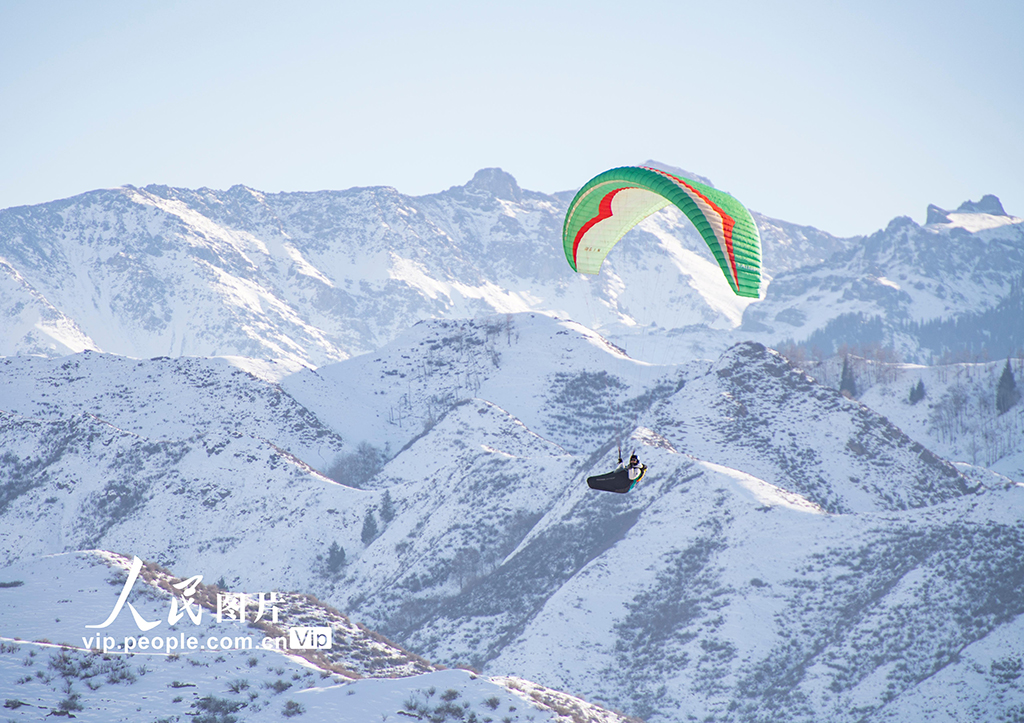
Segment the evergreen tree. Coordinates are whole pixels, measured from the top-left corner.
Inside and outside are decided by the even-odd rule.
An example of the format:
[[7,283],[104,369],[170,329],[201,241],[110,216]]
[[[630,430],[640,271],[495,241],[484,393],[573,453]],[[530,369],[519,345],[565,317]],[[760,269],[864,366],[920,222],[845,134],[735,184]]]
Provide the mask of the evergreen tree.
[[327,568],[332,574],[336,574],[344,566],[346,558],[344,549],[338,545],[335,540],[329,548],[327,558]]
[[849,356],[844,356],[844,362],[841,374],[840,391],[844,396],[851,398],[856,398],[857,394],[857,387],[854,378],[852,368],[849,362]]
[[364,522],[361,534],[361,539],[364,544],[369,544],[378,534],[378,525],[373,510],[368,510]]
[[909,400],[911,404],[915,404],[925,397],[925,389],[923,384],[923,380],[919,380],[917,384],[911,388],[910,393]]
[[394,507],[393,501],[388,490],[386,490],[381,503],[380,516],[383,522],[386,524],[390,523],[394,518],[396,513]]
[[1020,392],[1017,388],[1014,375],[1012,371],[1009,358],[1007,361],[997,386],[996,401],[996,406],[999,414],[1003,414],[1015,405],[1020,400]]

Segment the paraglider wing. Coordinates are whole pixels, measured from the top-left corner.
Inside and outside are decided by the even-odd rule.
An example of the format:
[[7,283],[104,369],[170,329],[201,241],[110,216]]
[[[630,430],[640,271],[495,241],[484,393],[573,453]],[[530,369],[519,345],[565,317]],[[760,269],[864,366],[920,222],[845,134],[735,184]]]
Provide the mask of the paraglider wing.
[[582,187],[569,206],[563,226],[563,241],[566,257],[571,267],[580,273],[597,274],[606,256],[627,231],[655,212],[671,204],[679,208],[694,225],[711,250],[734,292],[740,296],[758,298],[761,277],[761,245],[757,229],[749,212],[730,195],[701,183],[649,167],[622,167],[607,171],[595,177]]

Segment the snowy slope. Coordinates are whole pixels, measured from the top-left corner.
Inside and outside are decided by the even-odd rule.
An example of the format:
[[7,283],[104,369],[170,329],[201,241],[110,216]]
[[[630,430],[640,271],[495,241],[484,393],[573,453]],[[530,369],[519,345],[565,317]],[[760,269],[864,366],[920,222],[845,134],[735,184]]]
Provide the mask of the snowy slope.
[[[157,628],[142,633],[126,607],[110,626],[100,630],[85,626],[102,624],[110,614],[126,580],[130,560],[108,553],[90,552],[28,559],[0,570],[0,579],[10,587],[0,588],[5,644],[0,659],[0,686],[7,701],[20,701],[23,706],[8,703],[4,712],[10,720],[39,720],[50,711],[66,710],[79,719],[94,721],[138,721],[167,717],[171,720],[201,713],[201,699],[212,697],[251,713],[267,707],[279,714],[286,700],[299,689],[335,685],[356,675],[317,670],[300,659],[262,648],[265,632],[237,622],[217,622],[211,610],[204,610],[199,625],[187,615],[172,626],[167,620],[171,596],[139,579],[129,600],[145,621],[159,623]],[[184,646],[168,654],[162,641],[160,650],[126,652],[126,638],[196,639],[196,649]],[[219,648],[225,635],[231,640],[229,650],[213,650],[209,642],[212,638]],[[97,634],[106,639],[107,655],[92,651],[105,648]]]
[[[625,723],[624,718],[570,696],[523,680],[485,678],[460,670],[441,670],[351,623],[348,619],[307,597],[281,593],[266,611],[277,610],[277,623],[264,627],[216,618],[215,590],[199,590],[210,596],[197,624],[187,615],[171,626],[166,618],[177,578],[147,564],[128,599],[142,619],[158,626],[143,633],[125,609],[106,629],[86,628],[105,621],[124,586],[132,561],[114,554],[94,551],[29,559],[0,570],[0,604],[4,625],[0,649],[0,681],[6,719],[16,721],[66,715],[88,721],[186,720],[198,715],[230,715],[234,721],[276,721],[300,715],[307,721],[362,721],[384,719],[404,710],[410,716],[430,714],[442,720],[458,712],[457,719],[480,719],[500,711],[514,721],[570,721],[573,714],[601,723]],[[278,636],[294,626],[331,626],[334,644],[330,651],[287,650]],[[195,643],[168,651],[167,641],[184,642],[193,639]],[[140,650],[142,637],[161,645]]]
[[[941,692],[922,685],[939,671],[987,687],[972,694],[978,702],[996,682],[972,678],[949,651],[971,646],[998,661],[1022,597],[1016,589],[1024,546],[1020,488],[993,474],[962,473],[865,405],[842,397],[757,344],[739,344],[717,360],[663,368],[636,361],[577,323],[529,313],[467,321],[426,321],[374,353],[311,371],[231,360],[133,360],[93,352],[58,360],[16,358],[0,365],[0,529],[6,564],[21,564],[27,557],[97,546],[158,561],[182,575],[198,572],[244,590],[292,589],[310,592],[433,661],[474,665],[489,675],[521,675],[656,722],[702,718],[743,721],[783,717],[796,720],[883,720],[894,700],[941,702]],[[345,455],[365,444],[387,451],[385,465],[349,487],[327,480],[293,450],[312,455],[319,440]],[[620,438],[651,466],[648,478],[629,496],[594,493],[584,477],[613,467]],[[307,710],[330,707],[338,692],[304,693]],[[911,618],[920,637],[905,641],[890,626]],[[861,640],[891,639],[878,656],[864,656]],[[328,567],[332,542],[344,551],[344,562]],[[488,696],[459,687],[471,707]],[[420,684],[401,693],[427,705]],[[949,562],[965,554],[975,562],[966,568]]]
[[[843,398],[758,344],[739,344],[715,361],[663,367],[639,362],[577,323],[532,312],[469,320],[424,321],[377,351],[314,370],[241,360],[163,359],[143,361],[89,352],[62,359],[10,358],[0,365],[0,546],[6,565],[28,565],[30,557],[96,546],[157,561],[180,575],[201,573],[241,590],[289,589],[309,592],[427,658],[446,665],[469,664],[492,676],[523,676],[653,721],[714,720],[882,721],[920,706],[944,711],[951,688],[933,685],[940,675],[970,688],[959,700],[972,709],[1000,712],[1020,703],[1012,678],[1014,622],[1021,613],[1022,489],[993,474],[963,471],[934,455],[911,423],[911,434],[863,404]],[[377,683],[348,691],[312,691],[294,699],[309,711],[327,711],[343,698],[434,705],[442,686],[449,686],[483,718],[490,694],[466,673],[445,672],[457,677],[377,691]],[[363,490],[334,483],[309,465],[321,442],[333,453],[349,454],[364,443],[386,450],[386,465],[358,480]],[[585,477],[613,467],[619,438],[651,465],[648,477],[631,495],[598,494],[586,488]],[[528,710],[504,695],[536,700],[527,684],[519,693],[501,693],[502,717]],[[332,542],[346,554],[335,570],[327,565]],[[932,395],[950,391],[937,378],[925,380]],[[989,671],[963,667],[962,649]]]
[[[625,497],[592,494],[580,486],[560,497],[519,546],[496,570],[465,586],[456,597],[438,601],[407,642],[449,660],[467,660],[489,671],[515,669],[546,684],[575,691],[649,720],[867,720],[880,719],[893,695],[921,698],[914,686],[957,661],[954,651],[994,635],[990,644],[1001,657],[1013,657],[1003,628],[1021,613],[1020,556],[1024,549],[1024,489],[997,490],[937,507],[874,515],[828,515],[810,502],[736,470],[700,462],[670,450],[643,448],[641,453],[657,472],[646,486]],[[970,568],[957,564],[966,554],[976,561]]]
[[174,567],[203,564],[211,575],[226,575],[228,580],[270,586],[282,580],[298,580],[315,575],[317,553],[325,552],[334,538],[347,547],[359,534],[354,528],[361,509],[374,495],[334,483],[271,443],[236,432],[185,439],[155,440],[118,429],[87,413],[56,421],[46,421],[1,413],[0,446],[3,450],[0,547],[5,563],[26,555],[102,547],[139,555]]
[[973,487],[952,465],[938,458],[875,411],[815,382],[777,353],[751,342],[733,347],[704,374],[657,407],[645,421],[677,447],[703,459],[719,461],[804,496],[832,513],[861,512],[932,505],[966,493]]
[[[139,360],[87,352],[54,359],[24,356],[0,358],[0,409],[28,417],[57,421],[86,411],[120,429],[154,439],[185,439],[212,434],[245,434],[269,441],[321,470],[325,469],[344,444],[340,437],[271,381],[292,374],[298,367],[271,363],[252,363],[243,359],[163,358]],[[215,397],[227,403],[209,404]]]
[[[1001,415],[996,407],[997,386],[1007,361],[946,364],[930,366],[884,363],[850,356],[851,366],[859,391],[859,401],[882,414],[909,435],[943,458],[994,472],[1018,481],[1024,481],[1024,406],[1020,403]],[[809,372],[828,385],[838,388],[841,359],[807,366]],[[925,397],[916,403],[910,402],[910,389],[920,383],[924,385]],[[1024,380],[1024,366],[1019,359],[1012,359],[1011,368],[1017,380]]]
[[589,450],[605,442],[625,417],[633,420],[640,409],[650,403],[649,394],[667,395],[701,364],[665,367],[638,362],[595,333],[573,322],[530,313],[472,320],[423,322],[376,352],[314,370],[303,370],[282,380],[282,388],[351,442],[363,440],[379,447],[390,441],[393,452],[432,424],[458,400],[477,396],[515,413],[531,430],[573,451]]

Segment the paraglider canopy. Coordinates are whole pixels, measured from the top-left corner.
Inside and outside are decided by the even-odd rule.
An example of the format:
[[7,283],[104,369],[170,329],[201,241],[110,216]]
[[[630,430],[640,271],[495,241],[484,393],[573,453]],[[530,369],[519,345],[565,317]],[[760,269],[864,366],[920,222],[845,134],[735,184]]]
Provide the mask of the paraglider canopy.
[[702,183],[650,167],[622,167],[609,170],[595,177],[582,187],[569,206],[563,226],[563,242],[567,261],[576,272],[597,274],[606,256],[627,231],[655,212],[671,204],[679,208],[694,225],[711,250],[734,293],[742,297],[758,298],[761,278],[761,245],[757,229],[749,212],[732,196]]

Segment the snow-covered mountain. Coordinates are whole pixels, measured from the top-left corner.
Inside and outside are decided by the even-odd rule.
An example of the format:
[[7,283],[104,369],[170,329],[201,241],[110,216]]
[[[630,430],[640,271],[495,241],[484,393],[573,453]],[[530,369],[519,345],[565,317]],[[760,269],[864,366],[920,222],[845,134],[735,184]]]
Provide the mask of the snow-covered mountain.
[[[716,360],[661,367],[635,360],[582,325],[533,312],[470,320],[424,321],[375,352],[311,370],[236,360],[166,359],[143,361],[87,352],[61,359],[15,358],[0,364],[1,539],[7,565],[30,564],[30,557],[97,546],[157,561],[183,576],[201,572],[238,590],[290,589],[308,591],[419,654],[446,665],[471,665],[492,676],[519,675],[652,721],[715,720],[855,721],[991,719],[1024,706],[1017,684],[1024,552],[1024,488],[988,471],[951,465],[868,406],[839,395],[757,343],[739,344]],[[596,493],[585,486],[585,476],[611,468],[620,439],[652,468],[647,479],[629,496]],[[881,399],[906,395],[901,385],[869,389]],[[351,485],[324,477],[333,453],[343,464],[333,474]]]
[[[51,711],[76,694],[96,720],[132,719],[125,670],[146,685],[139,716],[242,715],[244,720],[278,720],[286,703],[266,692],[290,683],[308,721],[343,713],[360,722],[397,713],[427,719],[622,720],[543,686],[552,686],[653,722],[1013,720],[1024,715],[1020,654],[1024,542],[1024,405],[996,409],[997,386],[1005,365],[1024,383],[1017,349],[1024,344],[1024,226],[991,195],[950,212],[931,206],[923,227],[904,217],[866,238],[846,239],[754,213],[764,242],[765,288],[760,301],[732,297],[705,245],[681,215],[667,209],[644,222],[612,253],[598,278],[570,275],[560,244],[562,215],[573,193],[532,193],[499,169],[484,169],[465,185],[416,198],[387,187],[270,195],[240,186],[225,191],[126,187],[0,212],[0,446],[0,581],[4,618],[0,636],[55,640],[81,611],[99,606],[106,566],[127,564],[114,554],[72,554],[93,547],[143,557],[185,576],[200,573],[232,589],[309,592],[438,664],[474,666],[492,679],[429,664],[290,593],[297,615],[338,626],[352,645],[302,665],[406,679],[347,682],[258,659],[275,677],[243,689],[242,659],[161,662],[158,673],[36,644],[0,648],[0,685],[18,702],[27,688]],[[651,472],[627,497],[593,492],[584,479],[614,466],[618,446],[637,450]],[[836,392],[844,358],[859,386],[853,400]],[[132,599],[145,616],[167,601],[155,592]],[[10,716],[38,716],[41,709],[12,704]],[[786,345],[801,369],[764,345]],[[1001,362],[944,363],[989,353]],[[115,679],[94,689],[92,666]],[[192,667],[197,690],[177,689]],[[945,362],[928,368],[896,359]]]
[[[858,241],[821,264],[783,272],[774,278],[764,301],[747,309],[742,327],[778,342],[788,337],[810,348],[817,347],[830,356],[841,345],[892,349],[909,360],[929,361],[947,352],[987,352],[995,357],[1013,353],[1024,343],[1024,317],[1019,297],[1024,271],[1024,220],[1006,215],[997,197],[986,195],[980,203],[965,202],[955,213],[929,206],[927,224],[920,226],[907,217],[895,218],[887,228]],[[999,313],[1000,305],[1010,301],[1012,305]]]
[[[572,194],[549,195],[520,189],[514,178],[498,169],[483,169],[468,184],[429,196],[411,197],[385,187],[332,192],[267,194],[237,185],[227,191],[181,189],[158,186],[101,190],[46,204],[0,210],[0,308],[7,310],[0,324],[0,352],[58,355],[90,349],[136,357],[236,355],[275,359],[315,366],[378,348],[418,320],[535,311],[575,318],[612,336],[656,323],[665,329],[700,324],[727,330],[739,324],[745,303],[730,295],[704,243],[680,213],[666,212],[649,221],[607,262],[606,274],[594,279],[573,275],[565,261],[560,238],[563,214]],[[763,231],[767,274],[823,260],[843,243],[823,232],[758,216]]]
[[[546,194],[521,189],[513,177],[499,169],[482,169],[466,185],[415,198],[386,187],[272,195],[238,185],[226,191],[149,186],[99,190],[57,202],[0,210],[0,352],[57,355],[89,349],[135,357],[236,355],[318,366],[377,349],[417,321],[530,311],[576,319],[636,354],[639,348],[655,361],[713,357],[736,341],[753,338],[773,346],[790,340],[831,353],[840,343],[892,347],[909,360],[984,346],[993,354],[1007,354],[1000,337],[1024,344],[1024,332],[1018,331],[1021,303],[997,312],[1024,273],[1024,226],[991,196],[949,212],[931,206],[925,227],[902,217],[866,239],[838,239],[822,231],[754,213],[764,246],[765,299],[753,303],[730,294],[705,244],[679,212],[669,208],[645,221],[610,256],[600,277],[573,275],[564,260],[560,237],[562,217],[572,192]],[[650,330],[679,330],[657,349],[647,349],[643,339]],[[955,328],[921,328],[922,324],[959,321],[975,332],[970,340]]]

